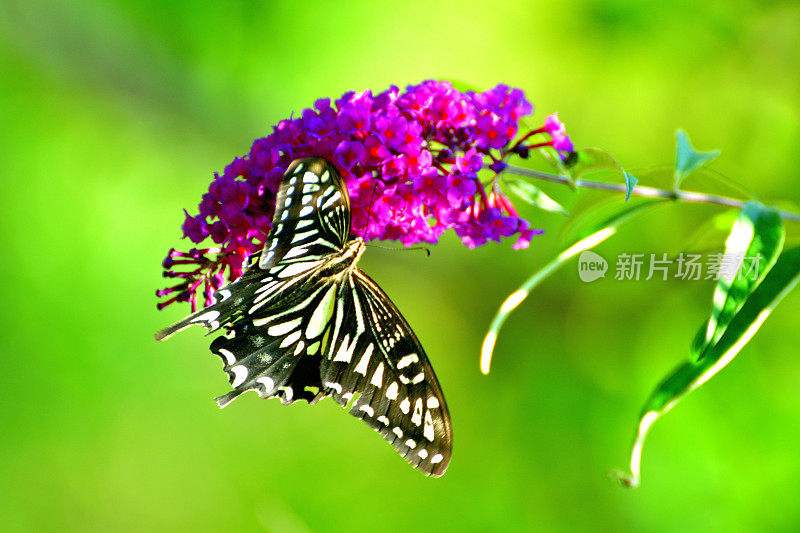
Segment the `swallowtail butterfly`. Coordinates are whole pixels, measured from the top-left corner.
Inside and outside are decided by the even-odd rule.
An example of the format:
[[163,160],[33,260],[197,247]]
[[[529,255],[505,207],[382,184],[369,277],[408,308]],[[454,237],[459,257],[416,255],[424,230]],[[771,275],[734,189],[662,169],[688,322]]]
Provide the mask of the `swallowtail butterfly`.
[[336,169],[324,159],[311,158],[294,161],[285,173],[277,198],[273,226],[262,251],[252,256],[243,276],[217,292],[218,302],[155,334],[159,341],[193,324],[203,325],[211,332],[222,329],[227,332],[211,342],[211,350],[222,358],[234,390],[216,399],[221,408],[248,390],[254,390],[263,398],[280,398],[285,405],[301,399],[311,404],[328,395],[383,436],[413,466],[428,475],[441,476],[449,464],[452,446],[451,422],[442,390],[420,343],[402,315],[378,285],[355,266],[365,249],[362,238],[350,238],[350,210],[347,189]]

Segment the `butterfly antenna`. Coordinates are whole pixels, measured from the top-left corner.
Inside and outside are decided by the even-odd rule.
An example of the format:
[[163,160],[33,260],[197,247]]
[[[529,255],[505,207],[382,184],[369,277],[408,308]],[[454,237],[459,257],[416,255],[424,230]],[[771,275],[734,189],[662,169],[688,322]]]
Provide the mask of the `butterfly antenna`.
[[427,256],[430,257],[431,253],[429,248],[425,246],[417,246],[406,248],[398,248],[379,245],[369,243],[365,243],[365,246],[377,248],[387,250],[400,252],[403,251],[425,251]]

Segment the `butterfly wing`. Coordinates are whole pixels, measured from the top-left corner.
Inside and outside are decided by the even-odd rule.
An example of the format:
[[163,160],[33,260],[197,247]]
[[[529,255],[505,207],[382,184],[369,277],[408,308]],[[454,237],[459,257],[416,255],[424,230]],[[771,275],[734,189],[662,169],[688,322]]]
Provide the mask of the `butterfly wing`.
[[345,185],[340,175],[332,165],[322,158],[309,158],[294,161],[287,170],[277,197],[272,229],[265,243],[264,252],[258,264],[263,270],[275,265],[322,259],[343,249],[350,233],[350,207]]
[[265,298],[267,305],[257,309],[258,302],[250,306],[252,312],[239,318],[230,328],[228,334],[217,338],[211,343],[211,351],[222,358],[234,390],[216,399],[221,408],[248,390],[254,390],[263,398],[278,396],[286,405],[300,398],[312,403],[322,396],[319,370],[320,364],[319,354],[325,329],[330,316],[338,286],[324,279],[308,280],[292,289],[284,290],[280,299]]
[[363,420],[382,435],[413,466],[428,475],[441,476],[448,467],[452,449],[452,429],[448,409],[436,376],[419,341],[406,321],[385,293],[364,273],[356,269],[341,286],[332,317],[321,365],[321,380],[325,391],[343,406],[351,404],[350,414]]
[[[250,257],[248,267],[240,278],[217,292],[218,302],[199,311],[156,333],[155,340],[162,340],[191,325],[203,325],[212,332],[222,327],[229,328],[254,305],[266,306],[269,301],[281,299],[288,288],[298,284],[325,263],[325,258],[342,250],[348,238],[350,229],[349,201],[344,183],[335,167],[322,158],[309,158],[294,161],[286,171],[277,197],[273,225],[262,251]],[[270,287],[259,296],[254,292]]]

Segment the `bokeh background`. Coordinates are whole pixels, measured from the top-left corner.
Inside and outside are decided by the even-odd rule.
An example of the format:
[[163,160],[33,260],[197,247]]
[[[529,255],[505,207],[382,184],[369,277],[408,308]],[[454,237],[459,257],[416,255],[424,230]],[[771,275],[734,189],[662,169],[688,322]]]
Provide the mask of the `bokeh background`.
[[[710,308],[711,282],[579,282],[574,263],[552,277],[512,316],[499,340],[491,376],[478,373],[478,352],[488,321],[504,297],[563,246],[564,217],[528,210],[534,223],[548,231],[526,251],[514,252],[509,243],[468,251],[450,234],[426,256],[371,249],[361,264],[395,300],[422,339],[446,392],[456,431],[451,468],[441,480],[427,479],[408,467],[383,441],[330,402],[288,407],[247,395],[222,412],[211,399],[229,387],[199,328],[157,345],[151,334],[186,311],[175,306],[157,313],[153,291],[163,285],[159,263],[170,246],[180,246],[181,208],[194,209],[210,178],[277,122],[322,97],[439,77],[460,80],[485,90],[500,82],[523,88],[537,107],[537,121],[557,110],[578,146],[603,146],[632,170],[671,163],[675,128],[684,127],[700,149],[723,149],[713,168],[744,183],[764,199],[797,202],[800,159],[800,5],[796,2],[729,2],[590,0],[495,2],[215,2],[2,0],[0,8],[0,220],[2,224],[0,370],[0,530],[115,531],[170,530],[217,531],[419,531],[456,530],[619,531],[800,530],[800,368],[797,294],[783,303],[737,360],[657,424],[645,447],[642,488],[628,492],[607,479],[609,469],[624,466],[640,405],[662,376],[687,355],[691,338]],[[608,257],[627,252],[678,252],[697,227],[720,210],[707,206],[674,206],[640,219],[596,251]],[[546,189],[572,209],[607,196]]]

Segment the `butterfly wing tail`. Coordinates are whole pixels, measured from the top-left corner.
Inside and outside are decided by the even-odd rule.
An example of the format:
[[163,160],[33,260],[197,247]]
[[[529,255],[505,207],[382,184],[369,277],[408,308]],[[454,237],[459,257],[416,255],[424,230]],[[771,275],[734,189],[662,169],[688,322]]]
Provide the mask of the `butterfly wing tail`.
[[212,308],[206,308],[183,319],[155,333],[154,337],[157,342],[168,338],[174,334],[192,325],[202,325],[212,331],[219,328],[219,322],[220,312]]

